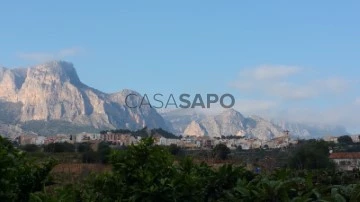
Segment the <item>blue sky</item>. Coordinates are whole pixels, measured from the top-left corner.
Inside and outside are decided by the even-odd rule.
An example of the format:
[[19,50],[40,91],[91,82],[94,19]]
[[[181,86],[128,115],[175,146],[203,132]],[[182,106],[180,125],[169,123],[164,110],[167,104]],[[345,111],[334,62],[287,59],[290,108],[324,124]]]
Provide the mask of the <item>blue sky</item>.
[[60,59],[73,62],[82,81],[91,86],[106,92],[114,92],[127,88],[150,94],[158,92],[166,94],[193,93],[233,93],[237,99],[237,109],[246,114],[260,114],[266,116],[299,121],[321,122],[330,124],[339,123],[347,126],[350,131],[360,131],[359,122],[357,116],[360,112],[360,101],[358,76],[360,72],[360,1],[335,2],[318,0],[293,2],[285,1],[258,2],[252,1],[116,1],[101,3],[89,3],[89,1],[60,1],[56,2],[42,1],[21,2],[14,1],[2,2],[0,9],[0,66],[15,67],[39,64],[47,60]]

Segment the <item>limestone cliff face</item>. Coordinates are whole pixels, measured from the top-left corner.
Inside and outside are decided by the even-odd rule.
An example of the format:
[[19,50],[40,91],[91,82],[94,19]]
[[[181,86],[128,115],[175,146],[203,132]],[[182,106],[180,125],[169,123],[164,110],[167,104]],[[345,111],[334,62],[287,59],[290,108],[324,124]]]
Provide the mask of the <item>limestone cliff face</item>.
[[204,119],[197,121],[192,121],[187,127],[184,132],[184,135],[200,136],[207,135],[213,137],[228,136],[232,135],[244,137],[255,138],[262,140],[269,140],[273,138],[283,136],[284,134],[281,128],[271,123],[271,122],[255,116],[246,118],[240,113],[232,109],[230,109],[225,111],[218,115],[205,117]]
[[232,109],[228,109],[223,112],[222,113],[215,116],[210,116],[202,120],[200,123],[207,130],[209,134],[210,135],[218,137],[223,136],[235,135],[243,133],[245,133],[245,129],[244,122],[245,119],[242,114]]
[[198,123],[196,121],[192,121],[185,130],[184,133],[185,136],[203,136],[207,135],[207,133],[205,129]]
[[244,117],[240,112],[230,109],[215,115],[208,115],[197,112],[192,109],[180,109],[175,111],[165,112],[162,114],[168,123],[173,125],[172,127],[178,135],[203,136],[211,136],[215,137],[233,135],[242,137],[255,138],[262,140],[269,140],[273,138],[284,136],[284,130],[290,130],[290,135],[294,138],[318,138],[323,136],[327,136],[330,134],[334,136],[345,135],[349,134],[344,127],[335,125],[327,125],[303,123],[294,123],[276,120],[269,120],[256,116]]
[[[80,81],[75,69],[71,63],[60,61],[55,61],[29,68],[21,69],[12,69],[0,68],[0,100],[3,101],[16,103],[18,102],[22,104],[19,122],[34,120],[58,120],[69,121],[77,124],[88,125],[98,128],[106,127],[111,128],[122,128],[137,129],[146,126],[150,128],[154,128],[159,127],[166,128],[165,122],[159,114],[153,109],[149,107],[144,107],[132,109],[125,106],[125,98],[130,93],[137,93],[129,90],[123,90],[122,92],[111,94],[107,94],[87,86]],[[141,96],[131,98],[130,102],[141,103]]]

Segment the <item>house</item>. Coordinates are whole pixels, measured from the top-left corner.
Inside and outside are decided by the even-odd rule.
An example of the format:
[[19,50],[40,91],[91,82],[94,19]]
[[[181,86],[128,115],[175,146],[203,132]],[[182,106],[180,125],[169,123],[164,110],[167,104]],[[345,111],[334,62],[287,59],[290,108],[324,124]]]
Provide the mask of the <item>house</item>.
[[199,147],[200,145],[199,140],[198,142],[197,137],[193,136],[187,136],[189,137],[182,138],[181,141],[179,141],[180,144],[179,145],[184,148],[190,149],[194,149]]
[[334,153],[331,153],[329,157],[329,158],[333,160],[340,170],[351,171],[351,170],[360,168],[360,152],[338,152]]
[[202,145],[206,148],[212,148],[213,147],[213,143],[211,139],[204,139]]
[[128,145],[135,144],[137,143],[137,139],[130,134],[132,133],[113,133],[109,132],[105,134],[101,134],[101,135],[100,139],[105,142],[107,142],[113,144],[128,146]]
[[23,135],[19,136],[19,143],[20,145],[35,144],[36,142],[37,136],[33,135]]
[[46,139],[46,137],[44,136],[38,136],[35,141],[35,144],[38,145],[43,145]]
[[356,134],[358,135],[353,135],[349,136],[351,137],[353,142],[356,143],[360,142],[360,135]]
[[74,138],[75,142],[86,142],[92,140],[99,140],[101,138],[100,134],[94,134],[82,132],[83,133],[81,133],[74,135],[73,136],[73,140]]
[[327,142],[331,142],[338,143],[338,137],[334,136],[327,136],[322,139]]
[[172,144],[179,145],[180,145],[181,140],[177,139],[173,139],[162,137],[160,137],[159,141],[156,143],[159,145],[164,145],[168,146]]

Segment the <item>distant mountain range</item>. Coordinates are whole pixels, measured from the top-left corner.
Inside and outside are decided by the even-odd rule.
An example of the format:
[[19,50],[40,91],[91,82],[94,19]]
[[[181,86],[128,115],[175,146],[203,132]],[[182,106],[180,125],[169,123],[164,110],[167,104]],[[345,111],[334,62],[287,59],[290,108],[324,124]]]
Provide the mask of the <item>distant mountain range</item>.
[[301,123],[296,123],[284,121],[275,120],[271,120],[271,122],[285,130],[289,130],[294,137],[305,138],[317,138],[325,136],[332,136],[349,135],[349,134],[344,126],[338,125],[319,124]]
[[249,117],[245,117],[239,112],[232,109],[223,111],[224,112],[214,115],[207,115],[203,113],[188,109],[180,109],[161,113],[164,118],[172,127],[177,135],[202,136],[230,136],[228,135],[242,136],[250,138],[256,138],[266,140],[284,135],[284,131],[288,130],[293,138],[316,138],[328,135],[336,136],[349,134],[344,127],[340,126],[321,125],[301,123],[296,123],[274,120],[268,120],[254,115]]
[[317,137],[325,135],[339,135],[348,134],[344,128],[339,126],[321,126],[293,123],[288,123],[272,120],[267,120],[257,116],[244,117],[241,113],[231,109],[216,115],[206,115],[190,109],[186,109],[164,112],[160,114],[154,109],[146,105],[139,108],[128,108],[125,104],[125,98],[130,93],[139,95],[129,97],[129,102],[132,106],[141,104],[141,96],[137,92],[130,90],[123,90],[117,93],[108,94],[90,87],[80,81],[73,64],[62,61],[55,61],[27,68],[20,68],[12,69],[0,67],[0,135],[15,136],[22,134],[52,135],[61,133],[66,134],[73,134],[81,132],[97,132],[108,129],[122,129],[137,130],[144,127],[153,128],[162,128],[178,135],[223,136],[232,135],[257,138],[265,140],[284,135],[283,131],[288,129],[293,137]]
[[208,115],[193,113],[189,113],[189,111],[184,111],[184,115],[181,114],[182,110],[178,110],[162,114],[165,119],[172,125],[177,134],[181,135],[190,136],[208,136],[212,137],[231,136],[238,136],[250,138],[255,138],[263,140],[267,140],[278,137],[284,136],[284,130],[280,127],[260,117],[256,116],[248,117],[244,117],[241,113],[236,111],[232,109],[228,109],[217,115]]

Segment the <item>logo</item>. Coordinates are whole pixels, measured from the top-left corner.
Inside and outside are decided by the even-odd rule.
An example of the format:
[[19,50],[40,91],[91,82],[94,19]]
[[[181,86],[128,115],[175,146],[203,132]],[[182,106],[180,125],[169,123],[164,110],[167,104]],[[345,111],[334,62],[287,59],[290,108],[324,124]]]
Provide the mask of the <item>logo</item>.
[[[125,100],[126,106],[130,108],[139,108],[148,106],[148,107],[157,109],[164,108],[168,108],[169,106],[177,108],[184,108],[182,109],[191,108],[210,108],[214,104],[220,104],[221,107],[226,108],[232,108],[235,104],[235,99],[233,95],[227,93],[220,96],[216,94],[208,94],[203,98],[201,94],[195,94],[193,97],[189,94],[180,94],[179,96],[175,96],[171,94],[167,97],[160,93],[157,93],[152,96],[145,94],[143,96],[136,94],[128,94]],[[133,100],[141,100],[141,103],[133,102]]]

